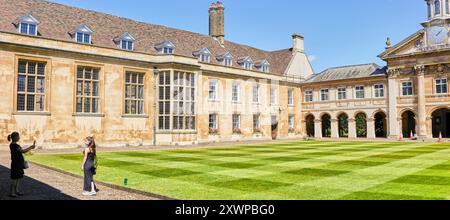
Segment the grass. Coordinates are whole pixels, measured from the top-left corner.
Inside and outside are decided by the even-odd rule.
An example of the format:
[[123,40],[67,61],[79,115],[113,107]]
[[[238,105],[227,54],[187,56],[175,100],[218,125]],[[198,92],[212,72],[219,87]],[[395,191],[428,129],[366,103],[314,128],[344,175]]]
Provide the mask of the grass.
[[[166,150],[139,152],[100,153],[97,180],[122,186],[125,177],[129,182],[128,187],[179,199],[270,200],[306,200],[310,199],[329,200],[450,200],[450,144],[446,143],[380,142],[339,142],[300,141],[280,143],[194,149]],[[27,158],[32,161],[81,175],[80,166],[82,154],[58,155],[34,155]]]

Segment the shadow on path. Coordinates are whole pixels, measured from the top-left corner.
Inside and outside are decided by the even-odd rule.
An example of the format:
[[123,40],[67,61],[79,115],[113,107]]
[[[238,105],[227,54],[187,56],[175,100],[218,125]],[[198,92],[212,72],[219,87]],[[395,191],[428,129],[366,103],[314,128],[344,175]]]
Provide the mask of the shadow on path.
[[11,198],[8,196],[10,191],[10,185],[11,181],[10,178],[10,169],[1,165],[0,166],[0,200],[76,200],[76,198],[70,196],[63,193],[59,190],[55,188],[44,183],[26,176],[22,181],[21,189],[26,195],[18,198]]

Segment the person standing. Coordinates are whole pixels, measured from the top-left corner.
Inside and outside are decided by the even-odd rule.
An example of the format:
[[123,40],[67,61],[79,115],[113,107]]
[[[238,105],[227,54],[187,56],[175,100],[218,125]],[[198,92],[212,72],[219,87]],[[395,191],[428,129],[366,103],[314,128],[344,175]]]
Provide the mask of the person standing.
[[11,171],[10,176],[12,181],[11,188],[10,197],[16,198],[25,194],[19,190],[21,181],[24,176],[24,169],[28,169],[28,165],[24,158],[23,154],[28,152],[36,147],[36,141],[33,142],[33,145],[26,149],[22,149],[21,146],[17,144],[20,140],[20,136],[18,132],[13,132],[12,134],[8,135],[7,139],[11,142],[10,144],[11,160]]
[[96,163],[97,159],[96,152],[96,146],[95,141],[93,137],[86,137],[85,142],[86,146],[83,152],[84,156],[83,161],[81,168],[83,170],[84,174],[84,190],[82,194],[86,196],[93,196],[97,194],[98,190],[94,182],[93,178],[96,173]]

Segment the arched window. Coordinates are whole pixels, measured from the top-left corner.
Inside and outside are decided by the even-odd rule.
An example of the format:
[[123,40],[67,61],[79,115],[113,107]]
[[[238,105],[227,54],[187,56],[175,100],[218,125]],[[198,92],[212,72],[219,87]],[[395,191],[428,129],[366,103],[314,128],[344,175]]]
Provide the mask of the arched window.
[[450,7],[449,3],[450,5],[450,0],[446,0],[445,2],[445,6],[446,14],[450,14]]
[[441,14],[441,5],[440,0],[437,0],[434,2],[435,8],[434,14],[437,15]]
[[427,3],[428,9],[428,17],[430,20],[432,12],[431,11],[431,6],[430,2]]

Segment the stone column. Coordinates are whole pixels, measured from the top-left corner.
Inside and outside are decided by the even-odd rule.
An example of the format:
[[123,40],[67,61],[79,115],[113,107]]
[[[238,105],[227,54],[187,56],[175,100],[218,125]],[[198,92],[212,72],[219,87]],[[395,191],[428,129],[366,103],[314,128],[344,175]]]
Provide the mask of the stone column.
[[331,119],[331,138],[339,138],[339,131],[338,120],[336,119]]
[[388,133],[389,138],[395,139],[398,138],[399,134],[399,130],[397,118],[397,99],[398,95],[397,88],[398,84],[397,81],[397,77],[401,70],[397,69],[389,69],[388,72],[389,76],[388,81],[388,111],[389,109],[388,115],[389,131],[389,135]]
[[415,69],[417,76],[417,82],[418,110],[418,115],[417,119],[418,123],[418,137],[422,139],[427,138],[427,126],[426,115],[426,111],[425,104],[426,106],[425,91],[424,78],[425,70],[425,66],[416,66]]
[[352,118],[351,118],[349,119],[348,120],[348,124],[349,134],[349,138],[357,138],[356,127],[356,120]]
[[373,118],[368,118],[367,121],[367,138],[370,139],[374,139],[376,138],[375,125],[375,119]]
[[322,121],[317,119],[318,120],[314,120],[315,130],[315,138],[322,138]]

